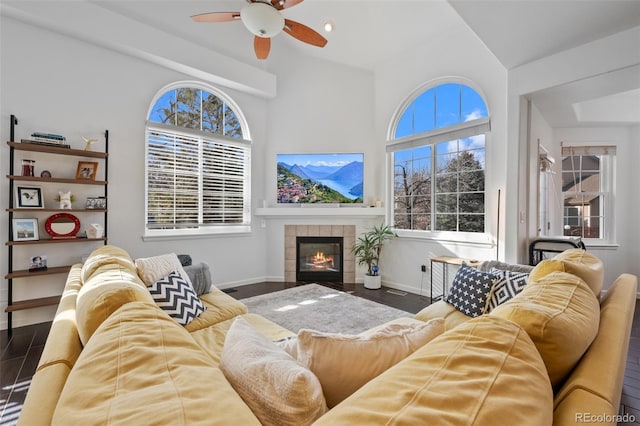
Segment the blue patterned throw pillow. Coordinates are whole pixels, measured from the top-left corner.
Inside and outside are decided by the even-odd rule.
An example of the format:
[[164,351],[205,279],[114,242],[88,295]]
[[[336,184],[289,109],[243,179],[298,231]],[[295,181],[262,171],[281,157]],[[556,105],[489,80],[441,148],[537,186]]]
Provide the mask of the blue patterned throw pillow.
[[174,271],[165,278],[159,280],[148,288],[156,304],[166,312],[180,324],[184,326],[188,325],[191,321],[200,315],[206,308],[189,283],[183,279],[179,272]]
[[489,271],[499,277],[498,281],[494,284],[489,297],[489,303],[487,313],[490,312],[499,305],[511,299],[525,288],[530,273],[525,273],[494,269],[493,269]]
[[457,272],[454,278],[448,295],[445,301],[451,304],[458,310],[468,316],[475,317],[486,313],[487,299],[495,282],[498,280],[498,276],[490,273],[480,271],[463,263]]

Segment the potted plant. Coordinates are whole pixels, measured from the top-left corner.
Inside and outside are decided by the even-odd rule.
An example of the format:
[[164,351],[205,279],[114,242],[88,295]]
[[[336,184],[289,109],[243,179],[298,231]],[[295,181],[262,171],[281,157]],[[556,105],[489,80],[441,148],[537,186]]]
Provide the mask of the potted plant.
[[355,255],[359,264],[367,264],[367,272],[364,278],[364,287],[370,289],[377,289],[381,288],[381,277],[379,274],[379,261],[384,243],[389,239],[397,235],[389,225],[380,224],[379,226],[375,226],[370,230],[362,234],[356,241],[352,251]]

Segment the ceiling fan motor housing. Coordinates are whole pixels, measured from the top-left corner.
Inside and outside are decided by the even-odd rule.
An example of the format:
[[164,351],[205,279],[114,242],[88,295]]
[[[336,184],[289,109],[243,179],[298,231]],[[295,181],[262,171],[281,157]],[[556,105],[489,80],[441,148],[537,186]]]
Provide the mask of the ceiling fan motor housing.
[[259,2],[250,3],[243,7],[240,12],[241,19],[246,28],[252,33],[257,36],[265,38],[269,38],[274,36],[281,32],[284,26],[284,19],[280,12],[269,4],[263,3]]

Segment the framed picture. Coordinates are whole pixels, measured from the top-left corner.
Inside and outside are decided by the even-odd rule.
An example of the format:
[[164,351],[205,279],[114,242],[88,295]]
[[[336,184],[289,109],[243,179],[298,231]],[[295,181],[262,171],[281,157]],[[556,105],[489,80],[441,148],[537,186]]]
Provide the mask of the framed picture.
[[29,271],[32,272],[46,270],[47,268],[47,257],[44,255],[38,255],[30,258],[29,267]]
[[98,167],[98,162],[79,161],[78,164],[76,174],[76,179],[83,180],[96,180],[96,178]]
[[106,197],[100,196],[98,197],[87,197],[86,202],[86,209],[106,209],[107,207],[107,201]]
[[38,219],[32,218],[27,219],[12,219],[13,231],[13,241],[26,241],[39,240],[38,223]]
[[16,204],[18,208],[44,208],[44,204],[42,194],[42,188],[35,186],[30,186],[16,185],[16,197],[17,201]]

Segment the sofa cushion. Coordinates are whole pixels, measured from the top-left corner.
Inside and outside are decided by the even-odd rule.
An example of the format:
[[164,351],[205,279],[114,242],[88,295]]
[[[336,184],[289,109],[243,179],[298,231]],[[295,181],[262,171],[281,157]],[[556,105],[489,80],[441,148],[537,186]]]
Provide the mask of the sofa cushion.
[[533,281],[538,281],[548,275],[554,272],[565,272],[563,262],[551,259],[544,259],[537,264],[530,274],[530,279]]
[[179,325],[152,302],[135,302],[124,305],[101,325],[81,354],[63,389],[54,413],[52,425],[120,424],[132,425],[155,424],[173,425],[208,424],[227,424],[231,418],[235,424],[260,425],[258,420],[229,384],[220,370],[212,364],[208,356],[204,354],[185,329]]
[[444,331],[444,320],[440,318],[425,322],[416,322],[408,324],[391,323],[370,334],[350,335],[327,333],[304,329],[299,331],[297,341],[297,357],[300,362],[316,374],[321,384],[329,408],[333,407],[345,399],[363,385],[408,356]]
[[[284,425],[299,426],[308,425],[326,412],[327,408],[320,383],[315,375],[251,326],[248,322],[239,316],[231,326],[226,336],[221,358],[220,368],[234,388],[259,419],[263,425]],[[234,419],[235,424],[240,424]]]
[[121,261],[111,263],[103,262],[89,274],[85,274],[89,277],[84,283],[78,293],[75,313],[79,337],[83,345],[86,345],[93,333],[109,316],[123,305],[130,302],[139,301],[153,303],[152,297],[144,284],[133,270]]
[[365,385],[317,421],[316,425],[349,425],[353,424],[388,425],[469,425],[550,425],[552,421],[552,391],[544,365],[529,336],[517,325],[501,318],[483,315],[442,334],[399,363]]
[[174,271],[178,271],[183,278],[193,287],[189,276],[184,270],[180,261],[175,253],[166,254],[144,258],[139,258],[135,260],[135,264],[138,274],[146,286],[151,286],[159,280],[167,276]]
[[575,275],[583,280],[591,289],[595,295],[599,298],[603,287],[604,275],[604,264],[600,259],[585,250],[576,248],[566,250],[558,254],[552,259],[546,259],[542,261],[535,267],[531,273],[531,280],[538,280],[552,272],[566,272]]
[[464,263],[457,272],[453,280],[449,293],[445,300],[467,316],[476,317],[485,313],[487,302],[487,298],[494,283],[497,281],[498,277],[490,273],[482,272]]
[[165,278],[159,280],[155,283],[148,287],[149,291],[157,305],[178,322],[180,325],[185,326],[202,313],[205,309],[203,304],[187,281],[181,276],[179,272],[174,271]]
[[443,318],[445,322],[444,327],[446,331],[453,328],[464,322],[468,321],[471,317],[467,316],[458,310],[452,305],[444,301],[440,300],[424,308],[414,316],[414,318],[425,322],[436,318]]
[[584,281],[574,275],[563,272],[553,272],[536,281],[531,280],[524,290],[514,298],[493,310],[490,314],[510,320],[522,326],[533,340],[545,363],[552,385],[557,389],[588,348],[598,332],[600,311],[598,301],[591,290]]
[[187,331],[191,332],[203,329],[220,322],[228,320],[240,315],[246,314],[248,311],[246,305],[225,293],[216,287],[212,285],[210,292],[199,296],[206,308],[206,310],[186,326]]
[[501,304],[513,298],[523,290],[527,283],[529,277],[529,273],[514,272],[506,270],[492,269],[491,272],[499,277],[498,281],[495,282],[488,297],[488,304],[486,312],[490,312]]
[[[192,332],[191,336],[210,357],[215,364],[219,364],[222,351],[226,335],[231,325],[236,320],[233,318],[228,320],[222,321],[205,328]],[[267,337],[271,341],[277,341],[292,337],[296,337],[294,333],[267,319],[258,314],[248,314],[241,315],[251,326]]]
[[129,272],[132,275],[137,275],[137,271],[132,259],[126,251],[116,246],[110,245],[104,245],[94,249],[82,266],[81,277],[83,283],[89,280],[93,274],[100,270],[102,266],[117,264],[120,270]]

